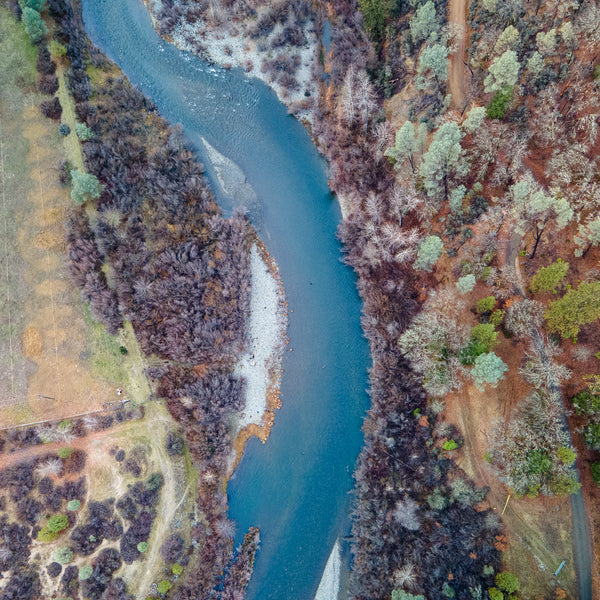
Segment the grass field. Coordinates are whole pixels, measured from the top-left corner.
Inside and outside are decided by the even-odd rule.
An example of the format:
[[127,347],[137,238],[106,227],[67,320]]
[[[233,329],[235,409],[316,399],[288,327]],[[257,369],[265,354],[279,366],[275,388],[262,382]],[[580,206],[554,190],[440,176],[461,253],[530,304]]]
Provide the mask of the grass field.
[[59,97],[63,106],[63,119],[73,131],[66,139],[58,135],[58,124],[42,116],[38,104],[45,98],[36,91],[35,48],[31,46],[23,29],[8,10],[0,7],[0,55],[5,59],[0,74],[0,227],[3,241],[0,245],[0,427],[81,413],[101,408],[104,402],[117,400],[116,387],[123,388],[126,397],[142,403],[150,396],[150,389],[143,372],[143,361],[132,329],[128,324],[118,336],[109,336],[103,327],[91,319],[68,273],[65,236],[70,204],[69,190],[59,186],[57,166],[60,161],[68,160],[75,166],[83,167],[81,149],[75,134],[75,119],[71,100],[65,87],[62,66],[58,72],[60,84]]

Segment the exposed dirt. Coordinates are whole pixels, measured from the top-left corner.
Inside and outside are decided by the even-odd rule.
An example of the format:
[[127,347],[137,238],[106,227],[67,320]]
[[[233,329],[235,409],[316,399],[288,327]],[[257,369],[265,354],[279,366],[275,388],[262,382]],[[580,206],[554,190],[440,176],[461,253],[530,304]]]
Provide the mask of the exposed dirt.
[[[505,339],[496,350],[509,367],[506,377],[495,389],[488,387],[483,393],[473,385],[466,385],[461,392],[447,396],[444,420],[456,424],[464,435],[464,443],[456,462],[480,486],[490,488],[486,500],[503,521],[509,544],[504,548],[506,568],[518,574],[522,584],[523,596],[527,598],[548,597],[557,585],[566,590],[569,598],[576,598],[576,587],[571,540],[571,509],[568,497],[545,498],[539,497],[535,499],[511,497],[502,516],[509,493],[507,487],[501,483],[491,467],[482,457],[490,449],[492,429],[498,420],[509,416],[514,406],[530,392],[531,388],[523,381],[518,372],[519,363],[525,349],[524,343]],[[558,578],[552,576],[563,559],[567,561]]]
[[467,84],[466,71],[466,66],[464,65],[467,33],[466,22],[467,0],[449,0],[448,5],[448,22],[456,27],[458,32],[455,39],[456,52],[450,56],[449,77],[448,83],[450,92],[452,96],[451,106],[456,109],[463,110],[465,105],[465,93]]

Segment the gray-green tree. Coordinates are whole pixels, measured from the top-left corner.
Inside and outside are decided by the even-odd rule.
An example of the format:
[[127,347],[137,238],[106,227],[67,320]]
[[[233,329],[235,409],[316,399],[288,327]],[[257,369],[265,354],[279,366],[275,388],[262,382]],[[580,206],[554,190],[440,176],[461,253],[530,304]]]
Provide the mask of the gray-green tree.
[[430,272],[432,267],[438,259],[443,248],[443,243],[440,237],[433,235],[425,238],[420,244],[417,253],[417,257],[413,265],[413,269],[422,269]]
[[507,365],[493,351],[479,355],[475,360],[474,366],[471,371],[471,375],[477,388],[483,390],[486,384],[490,384],[493,388],[497,385],[498,381],[504,378],[504,374],[508,369]]
[[75,128],[76,134],[80,140],[84,141],[88,141],[93,137],[93,133],[91,129],[87,125],[83,123],[77,123]]
[[578,233],[574,238],[575,243],[577,247],[575,250],[575,256],[580,257],[585,256],[591,247],[594,247],[600,244],[600,216],[588,220],[583,224],[579,224]]
[[506,88],[510,88],[517,82],[520,69],[520,63],[518,62],[516,53],[512,50],[507,50],[499,57],[495,58],[489,68],[489,73],[484,82],[484,88],[486,92],[504,91]]
[[469,112],[462,125],[463,130],[467,133],[471,134],[478,130],[482,125],[484,121],[486,114],[486,107],[473,107]]
[[415,132],[413,124],[407,120],[396,133],[394,146],[385,151],[384,155],[395,162],[395,169],[399,170],[407,159],[414,174],[415,170],[414,153],[417,146],[417,141],[415,137]]
[[31,41],[31,42],[35,44],[41,41],[47,33],[47,28],[42,20],[39,12],[27,6],[22,10],[22,21],[25,27],[25,30]]
[[548,193],[535,184],[531,177],[520,180],[511,187],[512,203],[513,214],[517,222],[516,230],[523,235],[528,231],[533,231],[535,242],[530,258],[534,258],[540,241],[545,231],[552,228],[556,232],[565,228],[573,220],[574,212],[569,203],[559,192]]
[[82,204],[86,201],[96,199],[99,197],[103,189],[103,187],[98,180],[93,174],[82,172],[77,169],[71,172],[72,185],[71,198],[76,204]]
[[495,53],[500,54],[504,53],[507,50],[514,50],[516,51],[520,43],[520,35],[518,30],[512,25],[508,25],[499,36],[495,44],[494,49]]
[[449,63],[448,56],[448,48],[440,44],[434,44],[425,48],[422,53],[419,60],[417,76],[415,83],[417,89],[422,90],[431,87],[432,82],[436,90],[448,79],[448,67]]
[[428,39],[432,34],[436,34],[439,30],[439,24],[437,19],[435,6],[432,0],[428,0],[425,4],[421,5],[417,10],[414,17],[409,24],[413,43],[417,44],[424,40]]
[[448,198],[449,188],[449,177],[454,174],[465,175],[468,169],[460,142],[463,135],[458,125],[454,122],[445,122],[436,132],[433,140],[423,158],[420,169],[420,174],[423,179],[423,184],[429,197],[435,199],[441,196],[444,200]]

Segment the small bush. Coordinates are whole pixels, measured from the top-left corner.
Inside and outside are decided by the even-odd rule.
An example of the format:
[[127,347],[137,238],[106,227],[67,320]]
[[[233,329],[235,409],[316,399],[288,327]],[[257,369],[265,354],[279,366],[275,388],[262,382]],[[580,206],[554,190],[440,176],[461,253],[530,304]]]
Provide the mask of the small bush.
[[520,582],[517,576],[510,572],[504,570],[504,572],[497,574],[495,578],[496,584],[500,589],[510,594],[520,589]]
[[442,446],[445,451],[450,451],[455,450],[458,446],[457,442],[453,439],[451,439],[444,442],[443,446]]
[[575,407],[577,414],[584,414],[592,416],[595,415],[600,414],[600,396],[592,394],[589,390],[584,390],[573,397],[572,402]]
[[63,565],[70,563],[73,559],[73,552],[71,548],[67,546],[57,549],[54,556],[55,561]]
[[78,138],[82,141],[86,141],[90,140],[93,136],[93,132],[86,124],[82,123],[77,123],[75,128]]
[[489,296],[480,299],[477,303],[476,309],[479,314],[491,313],[494,308],[496,304],[496,300],[494,296]]
[[495,309],[491,314],[489,318],[489,322],[495,327],[497,327],[501,325],[504,319],[505,313],[505,311],[500,309]]
[[596,485],[600,486],[600,461],[597,461],[591,464],[591,472],[593,480],[596,484]]
[[164,479],[161,473],[155,471],[148,479],[146,483],[147,487],[151,490],[156,490],[161,489],[164,483]]
[[57,451],[58,456],[62,459],[67,459],[73,454],[74,450],[73,448],[63,447]]
[[92,575],[93,571],[93,567],[90,565],[84,565],[79,568],[78,577],[79,580],[82,581],[89,579]]
[[137,544],[137,548],[140,553],[145,553],[148,549],[148,543],[146,542],[141,542]]
[[576,460],[577,455],[574,450],[568,447],[559,447],[557,450],[557,456],[561,462],[568,465],[572,465]]
[[490,352],[497,344],[498,331],[496,332],[493,324],[489,323],[481,323],[472,328],[471,333],[471,340],[482,344],[485,349],[485,352]]
[[546,267],[540,268],[531,280],[531,291],[534,293],[552,292],[565,277],[569,268],[569,263],[564,262],[559,258],[556,262]]
[[80,508],[81,504],[81,502],[80,501],[75,499],[68,502],[67,507],[69,511],[76,511]]
[[502,591],[495,587],[493,587],[488,590],[488,592],[490,600],[504,600],[504,595]]
[[64,530],[69,526],[69,521],[68,516],[60,514],[58,514],[51,516],[46,526],[50,532],[59,533]]
[[170,590],[171,586],[171,582],[167,580],[163,580],[158,584],[157,588],[160,594],[165,594]]
[[177,576],[181,574],[183,572],[183,568],[180,564],[176,563],[172,566],[172,571],[173,575]]
[[53,562],[48,565],[46,569],[48,574],[51,578],[55,578],[60,574],[62,570],[62,565],[57,562]]
[[58,536],[58,532],[52,531],[46,526],[40,529],[37,535],[38,540],[42,542],[48,543],[56,540]]
[[583,434],[584,439],[586,443],[591,449],[596,450],[600,450],[600,423],[590,423],[584,427]]
[[61,123],[58,130],[60,135],[64,137],[68,136],[71,132],[69,125],[65,123]]

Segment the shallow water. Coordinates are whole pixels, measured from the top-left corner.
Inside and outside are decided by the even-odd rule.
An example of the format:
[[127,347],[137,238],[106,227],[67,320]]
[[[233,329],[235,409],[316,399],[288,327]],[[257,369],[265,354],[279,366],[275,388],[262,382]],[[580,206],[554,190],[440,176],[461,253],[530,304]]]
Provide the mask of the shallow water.
[[[83,17],[90,37],[157,106],[163,116],[178,124],[205,160],[201,137],[240,166],[259,197],[259,207],[249,214],[273,257],[278,262],[291,311],[288,332],[291,350],[284,356],[281,398],[283,403],[266,446],[252,439],[228,487],[230,516],[237,524],[236,543],[250,526],[260,526],[262,540],[248,594],[248,600],[310,600],[314,595],[335,539],[348,534],[351,476],[362,441],[360,427],[368,402],[366,393],[368,349],[360,328],[360,304],[352,271],[343,265],[336,231],[341,212],[328,188],[324,164],[303,126],[294,120],[265,84],[245,78],[241,71],[219,69],[159,39],[140,0],[83,0]],[[214,184],[217,199],[227,212],[233,204]]]

